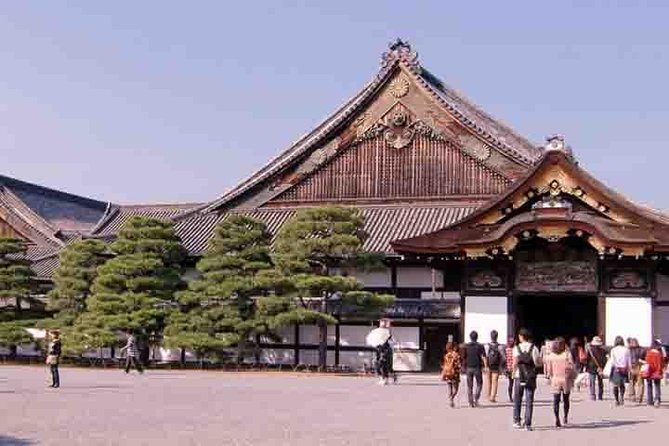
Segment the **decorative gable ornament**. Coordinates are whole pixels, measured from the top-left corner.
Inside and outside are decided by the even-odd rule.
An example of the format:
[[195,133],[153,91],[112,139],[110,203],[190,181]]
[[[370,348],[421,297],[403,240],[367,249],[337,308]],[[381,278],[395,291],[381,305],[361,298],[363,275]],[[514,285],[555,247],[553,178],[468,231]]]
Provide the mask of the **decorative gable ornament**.
[[387,71],[397,61],[404,63],[411,71],[417,74],[422,70],[418,58],[418,53],[414,50],[412,48],[408,41],[405,41],[398,37],[395,41],[388,43],[389,51],[383,53],[381,59],[380,66],[382,74]]
[[387,145],[395,149],[402,149],[410,144],[416,135],[422,135],[434,140],[445,141],[446,139],[442,132],[422,121],[413,118],[407,109],[398,103],[395,107],[370,128],[357,138],[358,141],[372,139],[382,135]]

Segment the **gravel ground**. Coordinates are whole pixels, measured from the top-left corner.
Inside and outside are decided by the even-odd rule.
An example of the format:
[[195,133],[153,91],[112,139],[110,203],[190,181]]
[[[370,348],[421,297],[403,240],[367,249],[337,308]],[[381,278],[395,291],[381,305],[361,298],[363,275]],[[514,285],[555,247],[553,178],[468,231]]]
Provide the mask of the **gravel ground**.
[[[582,392],[574,395],[570,429],[552,429],[551,395],[543,382],[538,392],[533,432],[515,431],[511,428],[511,407],[506,401],[471,409],[465,406],[466,395],[461,391],[457,408],[449,409],[445,396],[446,389],[433,374],[401,376],[398,385],[379,386],[370,378],[272,373],[243,373],[160,371],[126,375],[120,370],[61,369],[61,389],[47,389],[47,368],[2,366],[0,370],[0,397],[3,403],[0,418],[0,445],[369,445],[446,444],[451,441],[458,445],[513,445],[520,441],[540,441],[542,446],[572,444],[628,445],[656,438],[659,442],[665,437],[663,426],[669,419],[668,405],[658,409],[628,404],[621,408],[614,407],[612,401],[590,402]],[[500,393],[506,384],[500,382]]]

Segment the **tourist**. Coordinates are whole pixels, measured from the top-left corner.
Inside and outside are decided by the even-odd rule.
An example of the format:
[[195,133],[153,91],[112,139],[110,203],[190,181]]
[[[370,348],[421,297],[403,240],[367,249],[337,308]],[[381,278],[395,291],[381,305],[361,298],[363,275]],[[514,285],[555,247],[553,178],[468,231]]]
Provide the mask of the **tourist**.
[[621,336],[617,336],[614,342],[614,346],[611,350],[610,354],[610,358],[612,365],[610,380],[613,387],[613,391],[616,402],[616,406],[624,405],[625,386],[631,369],[631,361],[629,349],[624,344],[624,340]]
[[564,406],[564,425],[568,425],[568,421],[570,406],[570,394],[577,372],[577,367],[572,356],[571,352],[566,349],[566,343],[564,338],[559,337],[555,340],[553,352],[547,358],[545,366],[546,372],[546,376],[550,381],[551,389],[553,393],[553,408],[555,419],[555,426],[558,428],[563,427],[559,416],[560,402],[562,398]]
[[644,380],[641,374],[642,363],[646,353],[644,349],[639,344],[637,338],[628,338],[628,346],[630,353],[631,366],[630,375],[630,381],[628,394],[630,400],[634,401],[640,404],[643,402],[644,392]]
[[662,376],[664,372],[665,365],[665,361],[661,343],[656,338],[653,342],[645,357],[644,373],[643,374],[647,384],[647,405],[655,405],[655,407],[660,407],[661,401],[661,386]]
[[390,337],[386,342],[378,346],[376,351],[377,367],[377,373],[380,377],[379,385],[387,385],[391,374],[393,349],[390,343]]
[[138,351],[136,338],[134,334],[129,331],[128,336],[127,342],[125,346],[121,348],[120,352],[126,351],[126,360],[125,373],[129,373],[130,369],[134,366],[139,373],[143,373],[143,368],[139,360],[138,355]]
[[462,365],[460,354],[454,342],[450,341],[446,344],[445,353],[442,363],[442,373],[441,371],[442,380],[446,381],[448,386],[450,407],[454,407],[455,405],[454,401],[459,389],[461,370]]
[[[540,355],[538,349],[531,342],[531,333],[526,329],[521,329],[518,334],[519,343],[513,350],[514,401],[513,414],[513,420],[515,429],[524,427],[527,431],[532,431],[532,421],[534,398],[534,394],[536,387],[536,368],[541,365]],[[522,401],[525,396],[525,414],[524,423],[521,425],[521,411]]]
[[487,352],[486,356],[487,360],[487,371],[486,376],[488,395],[488,400],[492,403],[496,403],[498,387],[499,376],[504,364],[505,357],[502,348],[498,342],[498,333],[496,330],[492,330],[490,334],[491,341],[487,346]]
[[62,352],[62,346],[60,338],[60,334],[58,330],[50,330],[51,341],[48,347],[46,362],[50,369],[51,377],[51,383],[50,387],[55,388],[59,388],[60,385],[59,368],[60,357]]
[[545,375],[546,371],[545,369],[546,365],[546,360],[553,350],[553,341],[549,339],[546,339],[543,346],[541,347],[540,354],[541,360],[543,367],[543,372]]
[[505,349],[505,372],[508,382],[507,390],[509,401],[513,403],[513,387],[514,383],[513,372],[513,352],[515,344],[515,340],[514,337],[508,337]]
[[[470,342],[464,345],[462,349],[462,357],[466,370],[468,398],[469,406],[474,407],[478,406],[480,397],[482,392],[482,386],[483,382],[482,372],[486,365],[486,354],[484,346],[478,342],[478,334],[475,330],[470,333]],[[473,390],[474,380],[476,381],[476,391]]]
[[592,400],[603,400],[604,383],[603,382],[603,372],[607,359],[607,354],[600,336],[595,336],[586,348],[587,360],[586,369],[589,375],[589,385],[590,395]]

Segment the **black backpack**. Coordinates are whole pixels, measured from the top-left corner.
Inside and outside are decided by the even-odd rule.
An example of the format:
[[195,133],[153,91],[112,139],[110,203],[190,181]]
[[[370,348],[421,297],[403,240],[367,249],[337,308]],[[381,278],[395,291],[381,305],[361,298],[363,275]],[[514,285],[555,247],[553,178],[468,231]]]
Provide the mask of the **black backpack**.
[[490,343],[488,346],[488,352],[487,357],[488,367],[493,370],[498,370],[502,363],[502,355],[500,351],[498,343]]
[[520,384],[529,388],[536,388],[536,379],[537,375],[536,370],[536,366],[532,354],[534,346],[530,344],[530,348],[525,352],[520,349],[520,346],[517,346],[518,355],[516,359],[519,375]]

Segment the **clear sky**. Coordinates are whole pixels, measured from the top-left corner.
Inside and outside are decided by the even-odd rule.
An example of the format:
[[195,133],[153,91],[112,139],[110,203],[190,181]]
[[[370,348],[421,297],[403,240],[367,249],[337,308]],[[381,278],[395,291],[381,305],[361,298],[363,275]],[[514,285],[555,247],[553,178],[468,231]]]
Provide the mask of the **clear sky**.
[[418,50],[422,64],[492,114],[538,144],[550,133],[564,133],[582,165],[606,183],[639,202],[669,210],[666,180],[669,176],[669,87],[669,2],[543,1],[337,1],[209,2],[119,1],[109,2],[5,1],[0,16],[0,147],[3,157],[2,174],[76,193],[122,203],[196,201],[211,200],[248,175],[311,128],[362,87],[377,71],[379,57],[391,39],[401,35]]

